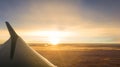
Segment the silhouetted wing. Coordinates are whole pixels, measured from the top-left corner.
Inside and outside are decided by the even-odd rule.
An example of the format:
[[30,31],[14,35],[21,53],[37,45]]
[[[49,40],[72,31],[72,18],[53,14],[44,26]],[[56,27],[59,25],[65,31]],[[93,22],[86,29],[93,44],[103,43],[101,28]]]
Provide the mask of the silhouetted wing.
[[7,27],[9,31],[11,37],[0,47],[0,67],[57,67],[54,65],[41,55],[34,50],[28,45],[27,45],[23,39],[16,34],[16,33],[8,22],[6,22]]
[[10,52],[11,50],[10,55],[10,59],[13,59],[16,46],[16,43],[18,36],[11,26],[7,21],[6,23],[7,27],[11,37],[11,48]]

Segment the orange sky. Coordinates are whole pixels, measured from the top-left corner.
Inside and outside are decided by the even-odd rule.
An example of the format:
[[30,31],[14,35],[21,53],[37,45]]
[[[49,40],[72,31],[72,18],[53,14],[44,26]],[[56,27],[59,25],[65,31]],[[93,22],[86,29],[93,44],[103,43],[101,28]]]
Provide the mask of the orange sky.
[[[102,0],[98,2],[93,0],[96,4],[93,3],[86,0],[84,1],[76,1],[78,0],[72,1],[65,1],[59,0],[55,1],[44,0],[46,1],[40,0],[29,0],[23,1],[25,0],[21,0],[19,1],[17,0],[12,2],[10,1],[5,1],[1,2],[0,9],[4,9],[0,12],[1,17],[0,22],[0,43],[2,43],[9,38],[9,36],[8,32],[4,23],[6,20],[9,21],[16,31],[25,41],[30,42],[49,42],[52,38],[52,37],[57,40],[57,39],[61,42],[70,42],[79,43],[83,42],[88,43],[88,42],[93,43],[119,43],[120,39],[120,32],[119,21],[120,21],[118,17],[120,16],[118,11],[119,11],[119,9],[116,1],[115,4],[111,4],[111,2],[107,1],[105,3],[103,7],[102,4]],[[108,8],[112,6],[115,8]]]

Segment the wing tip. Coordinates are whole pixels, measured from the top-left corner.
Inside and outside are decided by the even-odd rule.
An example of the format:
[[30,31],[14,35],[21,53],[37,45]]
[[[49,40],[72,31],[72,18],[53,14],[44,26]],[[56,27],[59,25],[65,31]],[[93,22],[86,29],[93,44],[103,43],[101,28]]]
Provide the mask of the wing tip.
[[11,46],[10,59],[12,60],[14,56],[16,45],[16,43],[18,36],[12,27],[7,20],[6,22],[5,22],[8,29],[9,33],[11,37]]
[[18,36],[12,27],[9,23],[8,21],[5,21],[7,27],[10,35],[12,37]]

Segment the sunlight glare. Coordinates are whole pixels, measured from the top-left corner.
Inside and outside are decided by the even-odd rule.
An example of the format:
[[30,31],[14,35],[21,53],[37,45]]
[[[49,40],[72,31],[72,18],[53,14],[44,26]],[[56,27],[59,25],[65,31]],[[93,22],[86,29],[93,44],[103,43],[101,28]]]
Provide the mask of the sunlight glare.
[[52,32],[50,33],[48,39],[49,37],[49,42],[53,45],[58,45],[58,44],[60,41],[60,33],[58,32]]
[[[32,32],[25,33],[27,34],[27,36],[33,36],[33,37],[36,37],[40,39],[41,38],[41,40],[43,40],[43,42],[47,42],[53,45],[57,45],[65,40],[66,37],[72,36],[73,34],[72,32],[68,32],[68,31],[32,31]],[[41,37],[42,37],[42,38]]]
[[50,37],[50,42],[52,45],[56,45],[59,44],[59,38],[53,38],[55,37],[51,38]]

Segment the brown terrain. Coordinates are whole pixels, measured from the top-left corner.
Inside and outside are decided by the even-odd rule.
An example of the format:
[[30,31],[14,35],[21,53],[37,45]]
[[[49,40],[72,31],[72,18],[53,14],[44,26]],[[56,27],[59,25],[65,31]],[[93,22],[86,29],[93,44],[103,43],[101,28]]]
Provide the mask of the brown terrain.
[[87,45],[83,46],[76,44],[78,45],[73,44],[75,45],[71,44],[73,45],[69,44],[71,45],[63,45],[49,46],[51,45],[47,46],[47,45],[45,46],[37,44],[38,45],[31,45],[32,48],[36,50],[36,51],[42,55],[54,64],[58,66],[59,67],[120,67],[120,45],[107,45],[109,44],[105,45],[96,45],[98,46],[94,45]]

